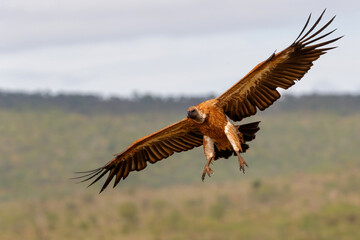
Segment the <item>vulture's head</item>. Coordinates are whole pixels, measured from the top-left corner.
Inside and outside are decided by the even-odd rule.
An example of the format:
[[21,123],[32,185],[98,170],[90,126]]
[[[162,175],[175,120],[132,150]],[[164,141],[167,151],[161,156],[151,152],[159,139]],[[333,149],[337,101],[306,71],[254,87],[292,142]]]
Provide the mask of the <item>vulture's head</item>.
[[187,117],[193,120],[194,122],[199,123],[203,123],[205,121],[206,115],[204,114],[198,109],[194,106],[192,106],[188,108],[187,113]]

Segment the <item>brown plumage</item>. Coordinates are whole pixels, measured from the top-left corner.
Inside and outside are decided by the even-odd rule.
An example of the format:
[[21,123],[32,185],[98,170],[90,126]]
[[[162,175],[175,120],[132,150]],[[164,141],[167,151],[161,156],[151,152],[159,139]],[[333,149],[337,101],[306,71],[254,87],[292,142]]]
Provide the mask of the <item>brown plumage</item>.
[[338,37],[326,41],[318,42],[335,31],[334,30],[321,35],[334,19],[334,17],[317,31],[314,30],[322,18],[324,11],[309,30],[305,32],[310,20],[310,15],[303,29],[295,41],[286,49],[276,54],[271,55],[268,59],[260,63],[243,78],[228,90],[217,98],[209,100],[188,109],[188,116],[180,121],[154,133],[137,140],[125,150],[117,155],[109,162],[102,167],[88,172],[80,172],[85,174],[77,178],[85,178],[81,181],[93,180],[89,186],[96,182],[106,174],[109,174],[100,192],[106,188],[111,180],[115,178],[114,187],[118,184],[121,179],[125,179],[131,171],[140,171],[146,167],[148,162],[154,163],[170,156],[175,152],[185,151],[203,145],[207,161],[202,175],[202,179],[214,172],[208,165],[214,160],[221,158],[227,158],[233,155],[238,157],[240,168],[244,173],[247,164],[240,154],[246,151],[249,147],[247,143],[255,138],[255,134],[259,129],[258,122],[237,126],[233,125],[228,119],[239,121],[246,117],[256,114],[257,109],[264,110],[280,97],[277,87],[287,89],[304,76],[318,58],[327,51],[334,48],[326,46],[342,38]]

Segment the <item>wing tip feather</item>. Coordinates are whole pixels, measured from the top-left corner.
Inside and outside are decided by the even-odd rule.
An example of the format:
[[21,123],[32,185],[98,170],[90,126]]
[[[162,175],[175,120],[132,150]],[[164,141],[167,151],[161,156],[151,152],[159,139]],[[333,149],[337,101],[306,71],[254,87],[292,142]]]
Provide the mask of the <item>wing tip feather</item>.
[[[328,32],[324,32],[337,16],[335,15],[323,24],[321,21],[327,9],[326,7],[322,12],[319,17],[315,19],[314,23],[310,24],[312,17],[312,13],[310,13],[303,28],[293,43],[286,49],[275,55],[285,57],[283,58],[275,58],[279,61],[274,60],[274,54],[270,56],[267,60],[259,64],[244,77],[228,90],[217,98],[219,107],[220,105],[228,117],[235,121],[240,120],[244,118],[255,114],[257,109],[263,111],[281,96],[276,89],[279,87],[285,89],[291,87],[307,73],[313,64],[313,62],[328,51],[338,47],[329,46],[325,46],[339,40],[344,36],[337,37],[329,40],[319,41],[324,38],[335,32],[337,29]],[[266,91],[262,96],[252,96],[257,93],[251,89],[255,85]],[[264,72],[260,72],[261,79],[259,81],[259,76],[253,77],[256,73],[264,70]],[[243,85],[247,83],[247,87],[238,87]],[[276,74],[273,71],[278,66]],[[248,100],[253,107],[249,106]],[[274,79],[271,78],[271,74],[273,74]],[[284,71],[285,66],[288,71]],[[282,66],[283,63],[288,65]],[[264,101],[266,106],[264,108]],[[241,89],[245,89],[243,92]]]

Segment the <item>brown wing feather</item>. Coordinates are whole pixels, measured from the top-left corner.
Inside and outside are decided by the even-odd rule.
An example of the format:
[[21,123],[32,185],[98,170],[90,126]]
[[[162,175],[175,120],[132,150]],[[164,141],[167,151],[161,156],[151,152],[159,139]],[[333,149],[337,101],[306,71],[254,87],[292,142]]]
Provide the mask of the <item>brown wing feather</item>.
[[271,56],[266,60],[258,65],[243,78],[223,94],[217,98],[217,104],[223,108],[226,115],[236,122],[244,118],[255,114],[258,109],[263,110],[268,107],[280,97],[280,93],[275,88],[280,87],[286,89],[293,85],[296,80],[300,80],[307,72],[318,58],[328,50],[336,47],[322,47],[340,39],[341,37],[336,38],[326,41],[310,45],[334,32],[334,30],[319,36],[331,23],[335,17],[334,17],[317,31],[312,33],[320,21],[325,11],[325,9],[312,27],[303,35],[312,15],[310,15],[302,31],[294,43],[284,50]]
[[76,178],[86,178],[81,181],[83,182],[95,178],[89,186],[93,184],[103,177],[105,174],[109,173],[107,178],[102,187],[101,192],[107,187],[111,180],[115,177],[114,187],[118,184],[121,179],[125,179],[131,171],[140,171],[147,166],[147,162],[154,163],[170,156],[175,152],[187,151],[195,147],[201,146],[203,142],[203,136],[197,129],[191,120],[186,118],[165,128],[147,136],[137,140],[124,151],[116,156],[104,166],[94,170],[85,172],[78,172],[85,174]]

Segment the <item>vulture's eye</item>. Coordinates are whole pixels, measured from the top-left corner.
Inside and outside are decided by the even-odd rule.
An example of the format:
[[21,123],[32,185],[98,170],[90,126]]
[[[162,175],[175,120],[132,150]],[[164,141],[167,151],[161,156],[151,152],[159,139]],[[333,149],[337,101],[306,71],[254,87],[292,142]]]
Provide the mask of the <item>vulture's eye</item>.
[[195,109],[191,110],[192,113],[196,112],[195,111]]

